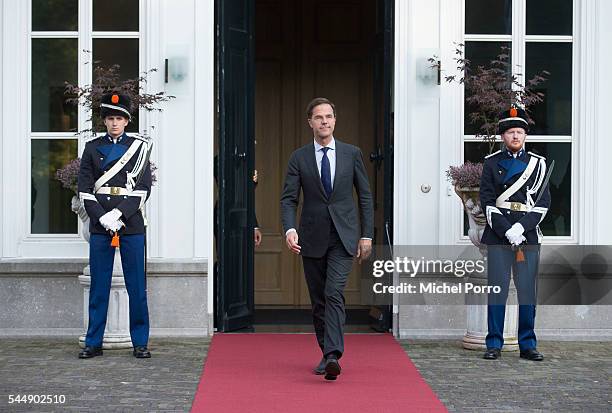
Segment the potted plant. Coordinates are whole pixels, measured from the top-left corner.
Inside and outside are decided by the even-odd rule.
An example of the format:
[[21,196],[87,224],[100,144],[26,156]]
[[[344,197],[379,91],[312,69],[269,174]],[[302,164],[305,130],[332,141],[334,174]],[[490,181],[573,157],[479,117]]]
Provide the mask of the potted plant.
[[[500,112],[512,107],[523,107],[529,116],[530,110],[534,105],[543,101],[544,94],[536,90],[546,79],[550,73],[544,70],[522,84],[520,80],[522,76],[519,72],[513,75],[510,60],[510,48],[503,46],[500,53],[485,66],[472,67],[471,62],[465,58],[464,44],[456,44],[454,61],[459,75],[444,76],[447,83],[457,83],[463,85],[468,119],[477,129],[476,137],[481,139],[488,144],[488,154],[493,153],[497,139],[497,126]],[[480,239],[486,223],[486,219],[480,207],[479,188],[483,164],[467,162],[462,165],[449,167],[446,174],[461,200],[469,220],[470,227],[468,235],[473,244],[480,248]],[[428,60],[434,68],[440,68],[440,60],[435,56]],[[532,125],[534,120],[529,119]]]

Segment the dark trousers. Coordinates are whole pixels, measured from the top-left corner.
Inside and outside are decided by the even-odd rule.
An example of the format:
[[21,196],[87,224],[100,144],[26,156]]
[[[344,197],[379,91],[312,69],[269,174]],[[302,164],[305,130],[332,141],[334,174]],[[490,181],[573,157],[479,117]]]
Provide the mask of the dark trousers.
[[303,265],[310,296],[312,307],[313,322],[317,340],[324,356],[334,353],[341,357],[344,350],[344,340],[343,333],[346,316],[344,290],[348,277],[351,271],[353,258],[345,249],[335,228],[332,223],[328,247],[325,255],[319,258],[303,257]]
[[516,253],[508,246],[488,246],[488,286],[500,286],[502,291],[498,294],[490,293],[488,297],[488,333],[486,339],[486,348],[503,348],[503,335],[506,303],[511,275],[513,270],[519,305],[518,332],[518,342],[521,350],[536,348],[536,336],[534,330],[536,306],[536,296],[537,290],[536,286],[539,260],[539,246],[530,246],[523,249],[525,260],[521,262],[516,262]]
[[[107,317],[115,250],[111,245],[111,236],[103,234],[91,234],[90,241],[90,256],[91,284],[89,298],[89,323],[85,342],[86,346],[101,347],[103,340]],[[147,346],[149,334],[149,322],[147,300],[146,282],[144,268],[144,234],[120,236],[120,249],[123,272],[129,299],[130,334],[133,346]]]

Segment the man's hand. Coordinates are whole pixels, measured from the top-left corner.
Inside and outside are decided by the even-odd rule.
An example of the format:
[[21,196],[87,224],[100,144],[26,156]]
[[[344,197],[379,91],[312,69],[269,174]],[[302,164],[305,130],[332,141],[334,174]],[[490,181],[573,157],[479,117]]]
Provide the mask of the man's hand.
[[286,242],[287,246],[293,253],[298,254],[300,253],[301,247],[298,243],[298,236],[297,231],[293,230],[295,231],[290,231],[286,236]]
[[360,239],[358,245],[358,247],[356,257],[359,258],[360,265],[362,261],[368,259],[371,253],[372,249],[372,240],[364,239]]
[[262,238],[262,234],[259,228],[254,228],[254,240],[255,246],[259,246],[261,243]]

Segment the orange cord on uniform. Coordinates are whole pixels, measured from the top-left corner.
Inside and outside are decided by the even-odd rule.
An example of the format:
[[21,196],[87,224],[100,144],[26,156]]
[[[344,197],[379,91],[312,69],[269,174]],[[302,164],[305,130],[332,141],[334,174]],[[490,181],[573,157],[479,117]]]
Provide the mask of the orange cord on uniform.
[[519,247],[516,252],[516,261],[519,262],[523,262],[525,261],[525,257],[523,251],[521,247]]
[[120,246],[120,242],[118,232],[115,232],[112,238],[111,242],[111,246],[117,248]]

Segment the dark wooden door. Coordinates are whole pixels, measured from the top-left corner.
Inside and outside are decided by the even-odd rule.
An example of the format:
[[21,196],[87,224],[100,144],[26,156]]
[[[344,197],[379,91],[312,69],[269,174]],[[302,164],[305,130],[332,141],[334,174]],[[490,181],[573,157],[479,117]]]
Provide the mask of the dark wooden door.
[[[378,0],[376,15],[376,43],[375,41],[373,108],[375,115],[373,142],[373,150],[370,154],[369,158],[375,170],[372,188],[374,200],[375,220],[375,235],[374,242],[378,249],[377,254],[378,258],[391,258],[393,202],[393,152],[392,117],[393,61],[393,22],[394,0]],[[377,305],[373,306],[370,312],[371,317],[375,319],[373,326],[376,330],[387,331],[391,326],[391,313],[392,303],[390,295],[381,301],[379,296],[376,300]],[[372,273],[370,266],[364,266],[365,277]],[[384,284],[391,285],[393,280],[387,279]]]
[[252,327],[254,306],[253,269],[254,188],[251,179],[254,163],[254,102],[253,33],[254,0],[218,0],[217,6],[218,41],[217,45],[219,117],[219,207],[218,211],[219,229],[219,270],[217,288],[217,328],[222,331],[230,331]]

